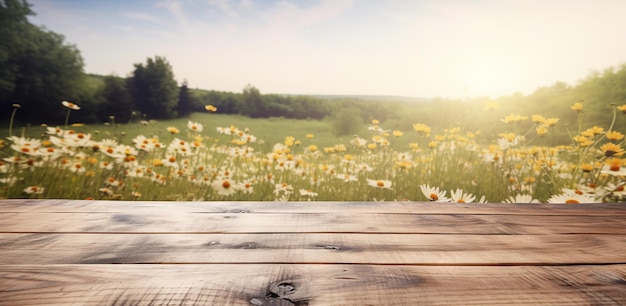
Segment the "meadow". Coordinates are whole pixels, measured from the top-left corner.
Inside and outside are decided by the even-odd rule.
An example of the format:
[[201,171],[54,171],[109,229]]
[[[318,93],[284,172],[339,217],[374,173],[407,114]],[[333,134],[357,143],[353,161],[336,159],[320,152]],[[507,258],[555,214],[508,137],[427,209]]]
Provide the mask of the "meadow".
[[[254,119],[236,115],[225,115],[207,104],[207,113],[195,113],[187,118],[163,121],[132,120],[122,124],[111,118],[106,124],[88,125],[69,123],[80,122],[80,107],[64,101],[58,105],[67,109],[66,125],[15,127],[13,122],[0,131],[5,136],[0,143],[0,198],[61,198],[65,199],[235,201],[399,201],[543,203],[591,203],[623,201],[626,170],[623,154],[624,135],[614,128],[626,106],[613,106],[613,119],[604,126],[583,127],[583,103],[574,103],[568,110],[579,117],[578,125],[570,135],[571,143],[562,145],[544,145],[555,130],[560,119],[534,114],[508,114],[491,123],[502,130],[496,137],[483,137],[480,130],[466,130],[462,126],[432,127],[416,121],[410,130],[387,130],[385,123],[374,119],[355,135],[338,137],[330,133],[330,122],[323,120],[301,120],[280,118]],[[484,112],[495,106],[486,104]]]

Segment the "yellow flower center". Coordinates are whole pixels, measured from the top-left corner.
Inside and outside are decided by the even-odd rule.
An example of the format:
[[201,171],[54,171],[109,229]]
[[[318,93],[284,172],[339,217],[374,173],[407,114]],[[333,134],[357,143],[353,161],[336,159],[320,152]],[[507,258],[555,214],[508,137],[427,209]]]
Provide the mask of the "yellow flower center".
[[431,201],[437,201],[439,199],[437,194],[432,193],[431,195],[430,193],[429,199],[430,197]]
[[581,203],[577,200],[573,199],[567,199],[565,202],[565,204],[579,204]]

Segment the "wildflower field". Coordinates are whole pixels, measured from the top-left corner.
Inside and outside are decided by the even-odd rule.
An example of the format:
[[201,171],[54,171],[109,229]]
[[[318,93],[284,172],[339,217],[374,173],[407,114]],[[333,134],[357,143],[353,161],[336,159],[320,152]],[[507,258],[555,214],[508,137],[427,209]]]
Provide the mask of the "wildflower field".
[[[416,121],[411,131],[387,130],[384,123],[374,119],[365,129],[365,134],[336,139],[328,132],[327,123],[320,121],[277,119],[258,120],[247,126],[237,126],[237,116],[218,115],[216,107],[207,104],[207,113],[194,115],[184,121],[138,121],[119,125],[113,117],[107,125],[91,126],[68,123],[80,114],[80,106],[64,100],[59,106],[67,109],[66,124],[59,126],[32,126],[27,129],[13,127],[13,119],[0,144],[0,198],[61,198],[65,199],[239,201],[421,201],[479,203],[492,202],[521,203],[582,203],[621,202],[625,195],[626,160],[622,159],[625,135],[615,129],[618,113],[626,112],[626,105],[613,107],[612,120],[604,126],[595,126],[583,129],[583,103],[575,103],[568,109],[579,117],[579,125],[570,132],[571,143],[549,146],[537,145],[556,128],[559,118],[548,118],[538,114],[526,115],[510,114],[493,123],[502,131],[493,139],[482,138],[480,130],[467,130],[454,126],[437,129]],[[15,104],[13,116],[20,108]],[[262,125],[273,126],[271,131]]]

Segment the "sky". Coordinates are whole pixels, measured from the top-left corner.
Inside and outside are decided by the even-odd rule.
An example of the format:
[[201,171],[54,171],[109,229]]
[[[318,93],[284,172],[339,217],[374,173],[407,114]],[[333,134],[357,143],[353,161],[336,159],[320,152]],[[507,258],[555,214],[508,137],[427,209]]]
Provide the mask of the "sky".
[[130,76],[136,63],[145,63],[148,57],[163,56],[170,63],[177,81],[187,80],[189,87],[240,93],[248,83],[264,93],[292,94],[371,95],[460,98],[487,96],[494,98],[515,93],[529,94],[539,87],[550,86],[559,80],[573,86],[591,73],[626,64],[626,17],[626,0],[292,0],[28,0],[36,14],[29,21],[65,36],[66,42],[77,46],[85,62],[85,72],[105,75]]

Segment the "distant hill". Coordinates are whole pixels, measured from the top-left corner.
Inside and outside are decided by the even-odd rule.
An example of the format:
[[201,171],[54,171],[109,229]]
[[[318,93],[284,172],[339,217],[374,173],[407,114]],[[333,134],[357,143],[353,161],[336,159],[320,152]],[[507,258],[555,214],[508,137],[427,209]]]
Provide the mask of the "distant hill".
[[[303,96],[327,100],[351,100],[374,101],[403,102],[415,103],[432,102],[431,98],[414,97],[406,96],[380,95],[341,95],[319,94],[277,94],[283,96]],[[91,73],[85,73],[89,84],[96,87],[104,85],[104,80],[105,76]],[[205,89],[201,88],[189,88],[193,91],[203,92],[214,91],[225,92],[225,91]]]
[[342,99],[373,101],[413,102],[420,103],[426,102],[430,102],[433,100],[429,98],[416,97],[404,96],[382,95],[290,95],[286,94],[285,96],[307,96],[316,98],[329,100]]

